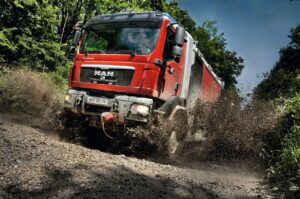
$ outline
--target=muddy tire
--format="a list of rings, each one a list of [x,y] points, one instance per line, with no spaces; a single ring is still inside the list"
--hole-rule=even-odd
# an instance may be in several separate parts
[[[182,152],[187,134],[188,134],[188,116],[187,111],[184,107],[178,106],[176,106],[173,110],[168,120],[166,128],[166,133],[167,137],[166,144],[166,148],[169,158],[174,159],[178,158]]]
[[[89,148],[102,150],[103,151],[109,151],[111,148],[112,143],[113,145],[112,139],[106,137],[101,128],[98,128],[90,126],[90,121],[88,117],[81,115],[77,115],[71,112],[65,111],[62,120],[63,130],[60,135],[61,140],[62,140],[73,143],[82,145]]]
[[[181,156],[184,146],[184,141],[178,141],[177,138],[176,131],[173,131],[169,137],[168,141],[167,142],[167,150],[168,156],[171,160],[176,159],[177,159]]]

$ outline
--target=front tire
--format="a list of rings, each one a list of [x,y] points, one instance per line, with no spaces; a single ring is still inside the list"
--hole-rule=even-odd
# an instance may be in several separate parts
[[[167,153],[170,159],[177,159],[182,153],[185,142],[185,139],[188,133],[188,116],[187,111],[184,107],[180,106],[176,106],[173,110],[168,120],[166,128],[167,139],[166,143]]]
[[[87,118],[84,117],[65,110],[62,117],[63,132],[59,135],[62,135],[59,137],[63,140],[64,140],[75,143],[79,143],[81,144],[85,142],[86,140],[85,134],[88,128],[88,125]]]

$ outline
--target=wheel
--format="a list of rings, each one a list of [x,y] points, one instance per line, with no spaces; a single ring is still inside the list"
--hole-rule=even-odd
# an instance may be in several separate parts
[[[84,141],[83,145],[89,148],[96,149],[103,151],[108,151],[110,150],[113,143],[114,143],[112,139],[111,139],[106,136],[101,128],[97,128],[89,126],[87,126],[85,130],[84,128],[84,133],[83,138],[84,136]]]
[[[101,128],[99,128],[93,127],[89,125],[90,121],[90,118],[83,116],[77,115],[71,112],[65,111],[63,117],[62,121],[64,129],[63,130],[60,135],[60,139],[73,143],[78,144],[94,149],[99,149],[104,151],[108,150],[112,143],[112,140],[106,137]]]
[[[166,128],[167,141],[166,142],[167,153],[170,159],[178,158],[182,152],[186,136],[187,136],[188,132],[188,116],[187,111],[184,107],[178,106],[176,106],[173,110],[168,120]]]
[[[64,140],[76,143],[83,143],[85,140],[85,135],[84,137],[88,124],[87,126],[87,122],[86,118],[78,115],[76,115],[70,112],[65,110],[63,114],[62,119],[63,130],[60,135],[60,137],[63,141]]]
[[[175,131],[173,131],[169,137],[167,144],[168,157],[171,159],[177,159],[181,154],[183,150],[184,145],[184,141],[178,141],[177,138],[177,132]]]

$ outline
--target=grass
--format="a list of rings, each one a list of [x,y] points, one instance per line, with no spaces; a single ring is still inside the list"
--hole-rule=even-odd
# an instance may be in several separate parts
[[[285,117],[285,121],[282,125],[281,134],[281,148],[278,149],[279,153],[274,162],[269,170],[270,179],[273,186],[275,190],[282,194],[282,197],[289,198],[300,198],[300,95],[296,95],[296,96],[286,102],[286,108],[288,112]]]
[[[66,81],[55,81],[56,76],[55,73],[48,73],[38,72],[27,69],[10,69],[6,68],[2,70],[0,76],[0,110],[7,112],[16,112],[24,113],[35,116],[49,116],[54,110],[58,110],[61,106],[63,101],[63,97],[66,87]]]

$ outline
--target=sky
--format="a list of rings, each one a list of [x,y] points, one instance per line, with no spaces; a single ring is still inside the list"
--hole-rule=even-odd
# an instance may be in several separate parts
[[[250,92],[262,79],[262,74],[268,72],[274,65],[279,58],[279,49],[289,44],[289,37],[290,29],[300,23],[300,0],[210,0],[179,0],[177,1],[182,9],[187,10],[191,17],[196,21],[197,25],[201,26],[204,20],[217,20],[217,25],[220,33],[224,33],[224,37],[227,41],[227,49],[235,51],[244,59],[245,68],[243,70],[241,76],[238,77],[238,87],[244,93]]]

